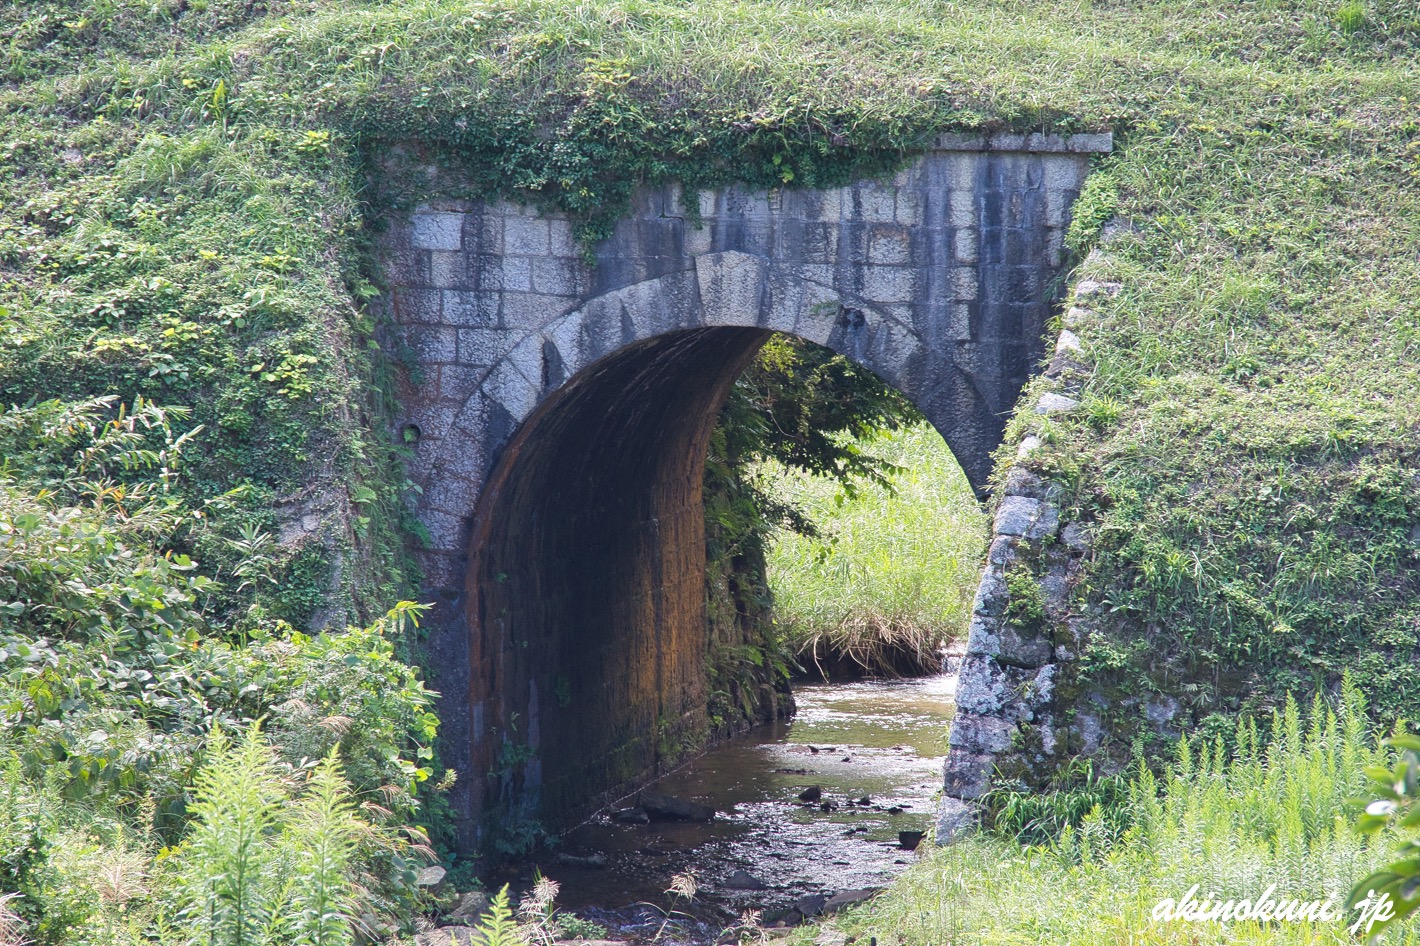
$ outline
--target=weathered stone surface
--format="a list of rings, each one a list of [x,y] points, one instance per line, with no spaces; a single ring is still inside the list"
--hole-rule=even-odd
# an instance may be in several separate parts
[[[462,231],[464,215],[460,213],[437,212],[424,210],[416,212],[412,217],[412,244],[416,249],[456,251],[462,249]]]
[[[1049,662],[1053,654],[1053,649],[1050,643],[1033,635],[1023,633],[1017,628],[1008,623],[1001,627],[996,654],[1001,663],[1028,668],[1039,667]]]
[[[935,840],[938,845],[950,844],[962,837],[975,825],[975,808],[959,798],[947,796],[940,801],[935,824]]]
[[[471,891],[460,894],[455,905],[447,914],[448,918],[473,923],[477,921],[489,908],[490,902],[488,895],[481,891]]]
[[[1080,401],[1055,392],[1046,392],[1040,396],[1034,412],[1044,415],[1067,412],[1079,407]]]
[[[1042,504],[1040,500],[1018,495],[1007,495],[996,511],[994,531],[999,536],[1023,536],[1029,531],[1041,512]]]
[[[877,896],[881,889],[874,887],[839,891],[826,902],[823,909],[824,915],[829,915],[850,907],[863,903]]]

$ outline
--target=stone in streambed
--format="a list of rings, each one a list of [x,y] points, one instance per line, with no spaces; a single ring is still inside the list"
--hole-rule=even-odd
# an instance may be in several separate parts
[[[864,888],[839,891],[824,904],[823,914],[831,914],[871,899],[879,893],[882,888]]]
[[[748,890],[767,890],[768,886],[765,882],[743,870],[736,870],[727,879],[724,885],[727,889]]]
[[[822,790],[820,785],[813,785],[800,793],[798,797],[800,801],[808,803],[818,802],[822,796]]]
[[[613,821],[624,824],[647,824],[650,819],[648,814],[643,808],[637,807],[632,807],[615,811],[611,816]]]
[[[794,905],[794,909],[807,919],[818,916],[822,913],[828,898],[823,893],[815,893],[799,898]]]
[[[715,816],[715,808],[669,795],[647,791],[643,791],[639,796],[640,807],[653,819],[688,821],[712,821]]]
[[[447,912],[447,917],[452,920],[474,923],[489,909],[490,901],[486,893],[479,891],[470,891],[459,895],[453,908]]]
[[[582,856],[563,853],[558,855],[557,861],[560,865],[588,869],[604,869],[607,865],[607,859],[604,854],[598,853]]]
[[[916,850],[925,836],[925,832],[918,830],[903,830],[898,832],[899,845],[902,849],[910,851]]]

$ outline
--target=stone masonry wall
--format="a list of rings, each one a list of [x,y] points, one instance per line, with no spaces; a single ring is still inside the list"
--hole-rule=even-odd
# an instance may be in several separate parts
[[[932,151],[888,180],[864,180],[832,190],[757,192],[731,187],[697,195],[694,214],[677,187],[644,189],[634,197],[632,211],[588,258],[565,217],[515,205],[436,199],[389,223],[380,242],[393,327],[385,341],[411,367],[400,394],[399,438],[415,448],[409,474],[421,489],[416,512],[427,533],[422,600],[434,601],[427,659],[443,697],[444,759],[463,772],[454,802],[471,846],[483,805],[475,769],[509,733],[498,720],[522,720],[531,790],[547,767],[537,753],[573,711],[520,671],[500,628],[518,623],[521,641],[568,632],[556,627],[530,627],[514,601],[492,618],[483,612],[470,575],[476,518],[505,514],[483,496],[514,442],[537,448],[528,426],[552,418],[546,430],[566,429],[556,418],[559,392],[587,378],[576,403],[605,403],[628,416],[609,420],[609,430],[641,431],[635,403],[589,387],[610,359],[650,342],[685,334],[687,343],[673,346],[677,364],[703,378],[706,392],[721,390],[736,361],[712,340],[725,329],[784,332],[828,347],[882,376],[917,405],[942,435],[978,491],[984,491],[1007,417],[1045,350],[1044,335],[1064,265],[1063,233],[1094,153],[1110,150],[1110,135],[1000,135],[989,137],[944,136]],[[639,544],[626,539],[646,560],[617,564],[621,576],[652,575],[664,587],[688,587],[693,576],[665,573],[662,563],[689,570],[693,558],[657,539]],[[635,370],[647,403],[661,403],[674,379],[649,355]],[[661,609],[647,607],[634,641],[697,640],[668,625]],[[538,562],[483,563],[491,581],[511,575],[530,587]],[[694,426],[719,405],[680,394],[674,400],[686,414],[666,423]],[[519,548],[572,547],[578,539],[568,535],[518,538]],[[458,169],[429,167],[428,191],[436,194]],[[658,496],[689,497],[686,485],[657,482]],[[595,465],[568,473],[592,481],[611,475]],[[529,493],[516,506],[537,519],[538,497]],[[576,654],[576,646],[563,641],[549,651]],[[646,535],[655,535],[658,516],[647,514]],[[649,439],[625,449],[661,450]],[[610,788],[588,781],[588,796]],[[682,469],[661,457],[657,469]],[[533,611],[568,613],[559,604]],[[602,586],[588,573],[585,587]]]
[[[1059,488],[1030,470],[1030,458],[1042,447],[1041,424],[1035,421],[1020,442],[996,506],[992,539],[975,601],[966,650],[960,660],[956,707],[944,770],[944,798],[938,813],[937,843],[947,844],[973,823],[974,801],[987,790],[996,767],[1022,766],[1047,770],[1069,755],[1093,750],[1099,733],[1090,731],[1088,714],[1077,715],[1066,725],[1056,691],[1059,676],[1076,660],[1088,617],[1072,612],[1069,601],[1071,583],[1090,546],[1086,526],[1063,520],[1057,502]],[[1043,419],[1079,408],[1079,396],[1089,372],[1081,335],[1091,323],[1090,300],[1118,293],[1120,284],[1089,278],[1090,271],[1102,268],[1104,258],[1095,250],[1080,269],[1086,277],[1075,284],[1048,367],[1033,388],[1032,417]]]

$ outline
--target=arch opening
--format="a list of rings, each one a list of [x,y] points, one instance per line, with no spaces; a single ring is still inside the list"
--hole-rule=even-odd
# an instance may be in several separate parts
[[[582,371],[530,416],[503,452],[475,511],[467,578],[474,771],[491,773],[476,810],[497,812],[495,830],[516,831],[523,820],[558,826],[594,809],[607,798],[680,761],[705,736],[707,699],[703,668],[706,644],[704,534],[701,486],[706,448],[720,407],[738,374],[772,333],[753,328],[713,328],[671,333],[630,347]]]
[[[523,834],[567,827],[606,803],[667,772],[705,745],[711,729],[707,658],[713,632],[707,613],[707,565],[703,492],[707,446],[732,385],[774,332],[761,328],[723,326],[675,331],[632,344],[594,363],[561,385],[521,425],[501,453],[477,503],[470,539],[465,604],[470,647],[469,694],[473,771],[488,776],[472,787],[474,809],[486,815],[485,847],[516,849]]]

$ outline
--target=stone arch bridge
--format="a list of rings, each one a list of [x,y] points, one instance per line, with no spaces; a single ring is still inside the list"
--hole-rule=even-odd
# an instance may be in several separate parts
[[[979,493],[984,491],[1006,419],[1045,349],[1044,334],[1065,266],[1063,231],[1094,154],[1110,150],[1109,135],[1002,135],[989,138],[950,137],[890,179],[860,181],[838,189],[754,192],[732,187],[688,198],[673,186],[639,191],[632,210],[587,264],[567,219],[506,203],[434,202],[390,223],[380,245],[397,339],[414,363],[401,396],[400,433],[416,447],[410,476],[422,489],[416,514],[427,531],[424,600],[434,600],[428,660],[443,698],[444,758],[461,772],[455,800],[464,845],[478,847],[482,815],[510,802],[497,774],[518,763],[521,806],[549,824],[574,816],[678,763],[706,727],[704,533],[700,490],[708,437],[734,378],[773,332],[782,332],[826,346],[879,375],[909,398],[938,430]]]

